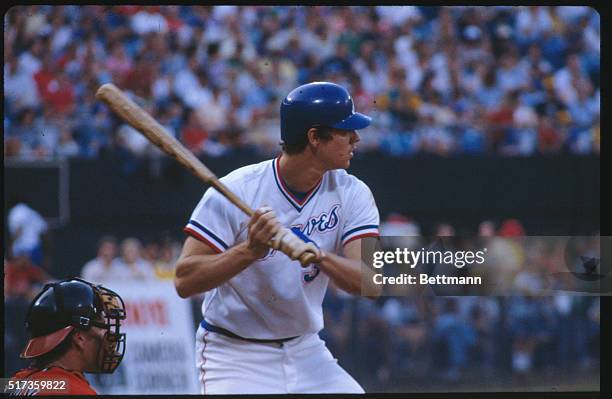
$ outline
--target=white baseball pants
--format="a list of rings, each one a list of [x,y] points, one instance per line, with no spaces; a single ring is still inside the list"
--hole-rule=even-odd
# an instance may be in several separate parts
[[[202,394],[274,394],[297,393],[364,393],[363,388],[340,366],[317,334],[308,334],[283,343],[254,343],[233,338],[217,333],[205,330],[200,326],[196,334],[196,366],[199,372],[199,378]]]

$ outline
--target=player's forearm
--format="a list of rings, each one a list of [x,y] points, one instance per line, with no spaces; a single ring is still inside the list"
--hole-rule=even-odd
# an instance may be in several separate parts
[[[318,265],[320,269],[330,277],[338,287],[345,291],[355,295],[359,295],[363,292],[373,293],[377,293],[376,296],[380,295],[380,287],[373,285],[371,275],[373,272],[366,267],[362,267],[362,261],[351,259],[336,255],[332,253],[325,252],[322,260]],[[362,273],[367,273],[369,276],[362,276]],[[368,284],[368,287],[362,287],[362,284]]]
[[[175,285],[177,292],[181,297],[186,298],[215,288],[242,271],[256,260],[252,253],[246,248],[246,243],[242,243],[231,248],[220,254],[193,255],[179,258],[176,266]]]

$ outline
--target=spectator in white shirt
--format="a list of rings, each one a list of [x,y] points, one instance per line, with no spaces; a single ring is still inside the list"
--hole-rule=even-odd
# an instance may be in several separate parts
[[[167,22],[164,16],[158,12],[158,10],[154,8],[148,7],[133,15],[131,19],[131,29],[139,35],[145,35],[152,32],[166,33],[168,29]]]
[[[141,257],[141,250],[142,246],[140,241],[135,238],[125,238],[121,244],[121,257],[117,259],[119,267],[113,270],[117,270],[117,273],[112,273],[112,278],[117,280],[126,279],[132,279],[147,280],[156,278],[154,272],[152,264]]]
[[[18,59],[13,56],[4,64],[4,91],[8,104],[11,108],[11,111],[16,113],[25,108],[37,108],[40,104],[40,100],[38,94],[36,83],[32,75],[19,66]]]
[[[548,32],[553,31],[554,28],[553,21],[548,8],[543,6],[523,6],[516,16],[516,31],[518,35],[518,39],[523,42],[530,42],[538,40],[544,32]]]
[[[553,78],[553,84],[557,95],[566,106],[572,106],[578,99],[577,86],[580,85],[588,86],[590,83],[581,65],[579,55],[576,53],[569,53],[566,58],[566,66],[556,72]]]
[[[28,256],[33,263],[42,267],[43,259],[43,236],[48,230],[48,224],[38,212],[31,208],[23,197],[15,193],[9,201],[8,226],[11,241],[10,246],[13,257],[24,255]]]
[[[110,276],[115,276],[120,275],[123,270],[115,258],[117,254],[117,243],[115,238],[111,236],[105,236],[100,239],[98,246],[97,257],[91,260],[85,264],[81,272],[82,278],[93,283],[102,284],[106,282]]]

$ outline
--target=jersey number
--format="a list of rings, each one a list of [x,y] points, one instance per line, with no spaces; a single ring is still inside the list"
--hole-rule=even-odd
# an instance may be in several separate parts
[[[311,271],[307,272],[304,273],[303,278],[306,283],[312,282],[319,274],[320,273],[320,269],[315,265],[313,265]]]

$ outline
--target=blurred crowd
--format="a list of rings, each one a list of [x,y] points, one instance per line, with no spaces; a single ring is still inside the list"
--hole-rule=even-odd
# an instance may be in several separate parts
[[[123,239],[119,244],[114,236],[106,236],[101,238],[98,245],[97,256],[84,265],[81,272],[81,277],[88,281],[104,285],[112,285],[113,281],[129,279],[144,280],[158,279],[163,280],[172,280],[174,276],[174,265],[179,255],[181,244],[169,235],[163,235],[158,238],[142,242],[139,238],[130,237]]]
[[[600,346],[600,297],[559,295],[541,297],[518,296],[496,297],[469,296],[461,297],[410,296],[396,297],[382,297],[374,302],[363,298],[355,299],[332,287],[328,292],[324,303],[325,329],[320,333],[332,352],[347,369],[363,384],[375,390],[386,391],[401,387],[419,390],[424,388],[462,385],[468,389],[490,389],[498,391],[513,385],[522,390],[531,385],[538,385],[545,391],[547,382],[557,386],[578,381],[586,375],[599,376]]]
[[[466,296],[461,292],[439,296],[438,290],[425,290],[404,294],[392,287],[375,301],[356,299],[331,286],[325,299],[325,327],[322,336],[343,365],[354,372],[357,378],[375,389],[412,384],[410,389],[420,389],[424,386],[450,386],[463,384],[468,389],[476,387],[494,389],[515,384],[541,384],[573,381],[581,375],[598,374],[600,357],[600,297],[567,294],[571,289],[557,289],[569,285],[550,283],[557,279],[569,280],[573,289],[578,290],[577,278],[569,273],[551,273],[565,266],[568,246],[566,239],[555,240],[550,237],[531,237],[518,219],[507,219],[499,221],[483,220],[474,232],[461,232],[463,246],[454,249],[472,249],[470,239],[488,239],[487,260],[508,289],[500,296]],[[389,214],[379,227],[389,248],[416,248],[417,239],[425,234],[451,238],[459,235],[451,223],[439,223],[427,232],[414,220],[399,213]],[[527,238],[522,244],[495,247],[496,239]],[[584,238],[584,253],[599,257],[599,251],[592,252],[592,243],[598,239]],[[539,297],[546,285],[551,284],[552,291]],[[495,253],[505,261],[499,264],[495,258]]]
[[[444,261],[423,261],[411,267],[410,274],[426,273],[431,276],[440,274],[457,277],[477,276],[482,278],[482,284],[447,285],[434,287],[435,294],[444,296],[457,295],[548,295],[552,293],[571,292],[595,293],[608,291],[610,286],[598,283],[604,276],[605,266],[601,265],[602,242],[598,231],[592,231],[589,235],[573,236],[534,236],[529,233],[518,219],[510,218],[497,221],[487,220],[480,222],[474,231],[467,229],[457,231],[453,225],[445,222],[434,224],[428,229],[422,229],[418,222],[399,213],[392,213],[380,224],[381,240],[379,249],[393,252],[397,249],[415,251],[451,252],[461,256],[466,253],[482,251],[484,262],[467,264],[461,257],[462,264]],[[422,294],[411,285],[386,285],[386,294],[400,296]],[[407,272],[405,264],[386,263],[384,269],[385,276],[398,276]]]
[[[112,289],[114,283],[128,281],[144,283],[158,281],[171,281],[174,277],[174,266],[181,249],[181,242],[169,234],[163,233],[154,237],[142,239],[134,237],[127,237],[121,240],[109,235],[100,238],[96,249],[92,247],[92,259],[86,262],[81,269],[80,277],[95,284],[100,284]],[[29,304],[46,283],[69,277],[58,265],[44,264],[31,255],[53,250],[49,248],[45,248],[39,243],[35,251],[6,251],[4,257],[4,325],[6,326],[4,334],[5,352],[4,363],[6,375],[10,375],[19,369],[29,364],[18,356],[27,342],[27,334],[25,328],[25,318]],[[195,311],[196,302],[202,298],[193,298]],[[40,255],[47,256],[48,252]]]
[[[388,390],[408,383],[417,385],[411,389],[427,386],[453,385],[471,382],[477,387],[489,382],[494,390],[505,384],[515,385],[548,377],[557,384],[573,376],[598,372],[600,355],[600,298],[595,296],[567,295],[560,291],[544,296],[529,296],[529,289],[540,284],[539,266],[559,262],[559,247],[548,250],[539,247],[531,256],[526,250],[521,255],[533,268],[519,269],[505,276],[514,278],[518,290],[511,296],[464,296],[444,297],[428,292],[417,295],[383,296],[374,301],[349,295],[333,286],[328,289],[324,302],[325,329],[320,334],[341,364],[369,389]],[[82,266],[81,275],[84,279],[112,288],[114,281],[129,279],[136,281],[172,280],[174,273],[174,265],[181,248],[180,238],[164,233],[156,237],[148,238],[102,236],[92,251],[92,258]],[[5,370],[12,370],[24,366],[17,357],[26,340],[23,324],[27,305],[45,283],[56,278],[37,262],[41,256],[39,247],[35,250],[18,250],[5,256],[4,272],[5,326]],[[388,236],[417,237],[429,233],[442,237],[452,237],[457,233],[450,223],[440,223],[430,232],[424,232],[416,221],[397,213],[388,216],[381,224],[381,233]],[[520,237],[528,234],[518,220],[509,219],[498,222],[484,220],[472,234],[481,237]],[[200,322],[202,293],[191,298],[194,321]],[[24,204],[18,204],[13,208],[22,213]]]
[[[103,236],[99,241],[96,255],[82,267],[80,277],[94,283],[112,287],[113,282],[129,280],[144,281],[166,280],[171,282],[174,277],[174,265],[180,251],[181,242],[165,234],[157,238],[144,241],[133,237],[128,237],[118,242],[114,236]],[[66,278],[59,269],[50,269],[41,265],[25,253],[4,255],[4,282],[5,304],[14,299],[30,300],[35,296],[45,283],[58,278]]]
[[[600,15],[590,7],[558,6],[430,7],[418,6],[332,7],[208,6],[31,6],[14,6],[5,14],[4,115],[4,157],[31,158],[66,157],[99,157],[111,153],[139,159],[161,155],[140,134],[114,117],[93,95],[102,83],[113,82],[128,92],[165,127],[198,155],[216,156],[237,151],[269,155],[279,152],[279,103],[292,88],[307,81],[326,80],[345,85],[353,95],[358,110],[374,117],[373,125],[362,134],[361,149],[399,156],[427,153],[445,156],[460,154],[490,154],[510,156],[557,153],[600,153]]]

